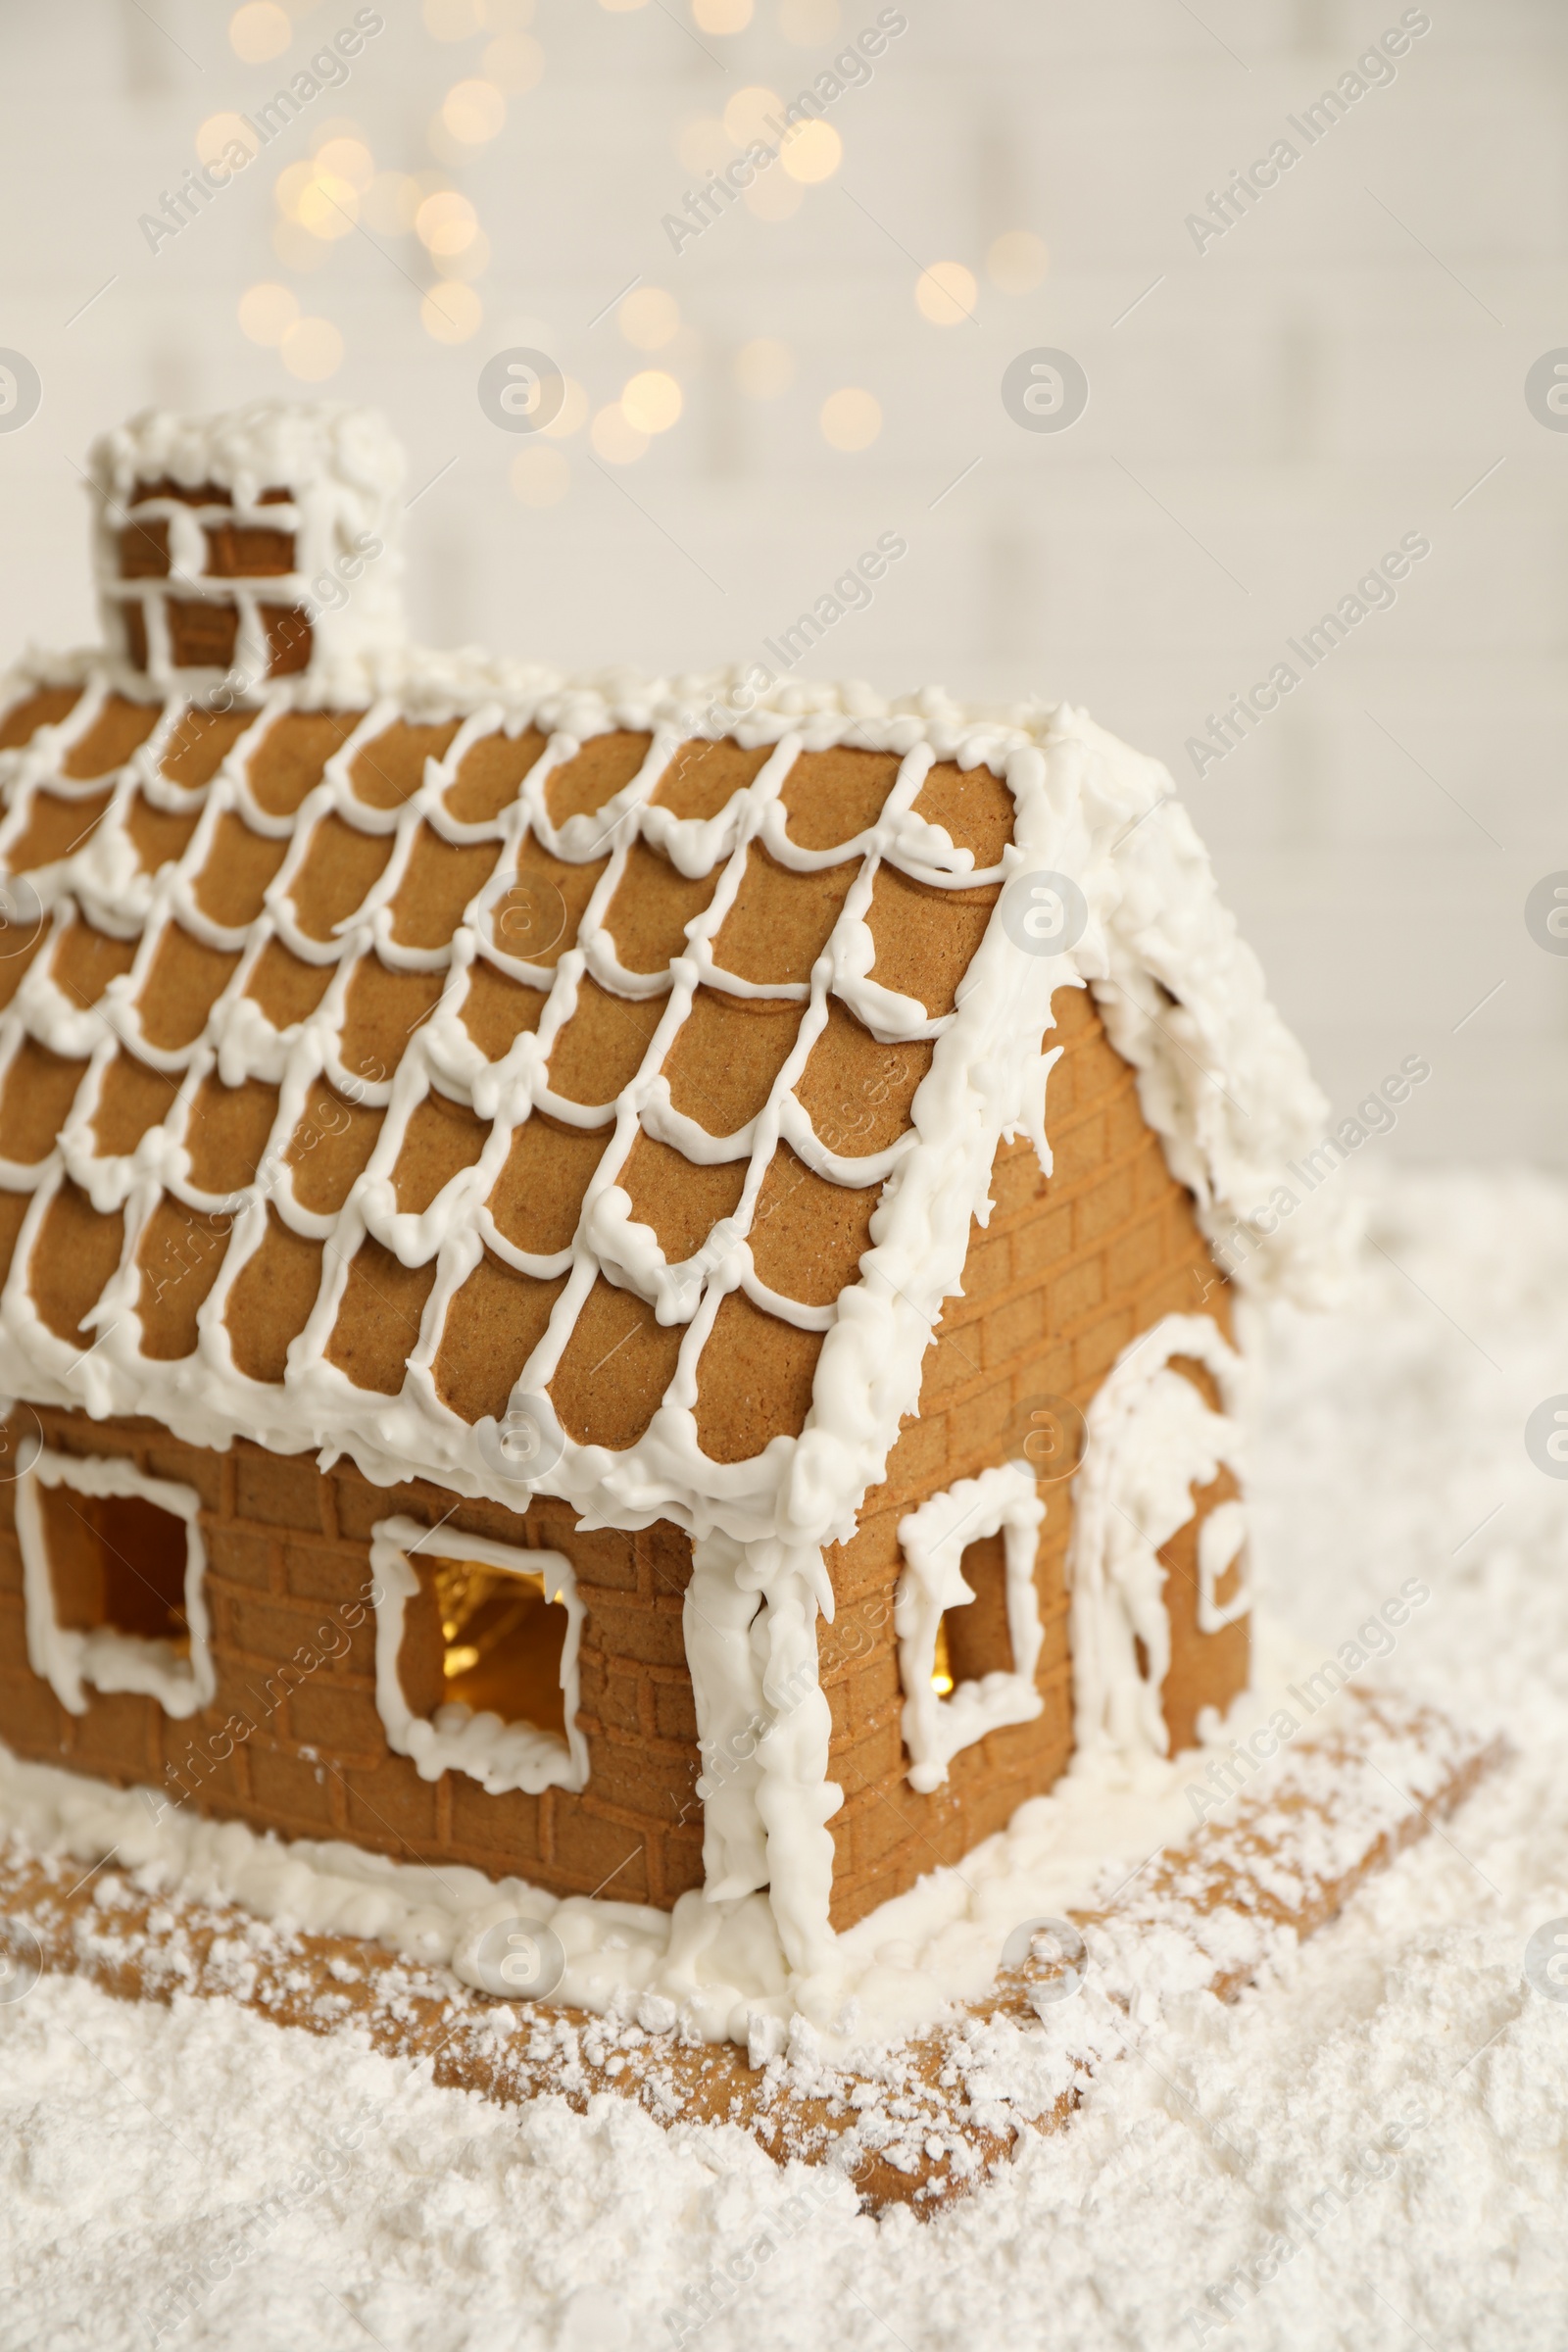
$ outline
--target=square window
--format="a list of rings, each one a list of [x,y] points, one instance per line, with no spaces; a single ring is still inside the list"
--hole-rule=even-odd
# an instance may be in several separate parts
[[[946,1609],[939,1623],[931,1688],[941,1696],[949,1695],[959,1683],[981,1683],[990,1673],[1014,1673],[1014,1654],[1008,1612],[1005,1537],[1000,1532],[964,1546],[959,1565],[961,1580],[973,1595],[972,1601]]]
[[[952,1757],[998,1728],[1033,1721],[1044,1705],[1033,1681],[1043,1640],[1034,1572],[1039,1530],[1047,1512],[1033,1479],[1014,1464],[1005,1464],[945,1490],[900,1521],[899,1536],[906,1562],[896,1597],[895,1619],[905,1698],[902,1727],[911,1788],[928,1794],[946,1782]]]
[[[68,1457],[45,1449],[18,1486],[18,1529],[24,1560],[29,1660],[72,1713],[85,1712],[88,1690],[151,1695],[173,1717],[187,1717],[216,1696],[204,1591],[205,1551],[198,1520],[201,1499],[193,1489],[148,1476],[121,1457]]]
[[[432,1577],[442,1632],[444,1698],[478,1712],[491,1711],[508,1723],[523,1723],[565,1740],[565,1716],[560,1670],[567,1630],[565,1604],[549,1594],[544,1571],[505,1570],[438,1555],[421,1555],[417,1567]]]
[[[377,1620],[377,1704],[392,1749],[411,1758],[423,1779],[435,1780],[446,1770],[463,1770],[493,1793],[587,1785],[587,1743],[577,1726],[577,1661],[583,1611],[569,1561],[560,1552],[509,1546],[398,1518],[374,1528],[370,1561]]]

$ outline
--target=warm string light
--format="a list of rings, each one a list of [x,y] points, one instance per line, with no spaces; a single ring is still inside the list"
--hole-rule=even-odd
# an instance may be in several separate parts
[[[738,151],[756,142],[771,142],[770,120],[782,119],[785,103],[775,91],[763,85],[748,85],[730,98],[723,111],[722,130],[732,150]]]
[[[781,149],[779,161],[783,171],[793,179],[805,185],[815,185],[831,177],[838,169],[843,157],[843,141],[838,131],[824,120],[807,119],[791,128]]]
[[[931,1682],[932,1690],[940,1696],[950,1695],[955,1686],[951,1663],[946,1614],[939,1621],[936,1635]]]
[[[819,413],[820,429],[829,446],[843,453],[856,453],[871,445],[881,431],[882,414],[880,404],[869,391],[857,387],[844,387],[830,395],[824,402]]]
[[[616,313],[618,327],[625,340],[638,349],[650,351],[661,349],[674,339],[680,328],[680,311],[674,297],[662,289],[651,286],[637,289],[621,302]]]
[[[807,188],[823,184],[836,173],[844,158],[843,140],[838,128],[824,121],[806,116],[786,124],[788,102],[766,85],[748,85],[729,97],[721,117],[701,116],[688,119],[676,132],[675,150],[683,168],[699,186],[714,178],[748,149],[759,144],[772,150],[776,162],[752,176],[742,192],[742,201],[757,220],[781,222],[799,211]]]
[[[225,148],[232,143],[238,143],[254,161],[258,145],[256,134],[239,114],[232,112],[222,112],[210,118],[201,124],[195,137],[195,148],[198,159],[205,167],[220,159]]]
[[[471,201],[437,172],[415,174],[377,171],[370,149],[350,124],[328,123],[310,161],[288,165],[273,183],[278,214],[273,242],[279,257],[289,268],[307,270],[318,266],[331,246],[352,232],[362,220],[376,236],[416,235],[439,280],[421,300],[420,322],[434,340],[450,344],[469,340],[483,320],[483,306],[468,280],[481,276],[491,263],[491,249]],[[307,380],[318,380],[337,366],[325,337],[314,336],[298,347],[294,360],[282,345],[284,361]]]
[[[266,63],[280,55],[290,44],[294,30],[288,12],[272,0],[250,0],[234,12],[229,24],[229,42],[237,57],[246,64]]]
[[[944,326],[957,325],[974,318],[979,289],[972,272],[958,262],[942,261],[930,265],[917,278],[914,291],[915,302],[922,316],[931,323]]]
[[[479,231],[476,212],[470,200],[461,192],[450,188],[441,188],[427,195],[419,205],[413,223],[415,233],[432,257],[453,257],[461,254],[472,243]]]
[[[623,387],[620,403],[622,413],[634,430],[650,437],[670,429],[677,421],[683,410],[683,394],[678,381],[663,369],[649,369],[634,374]]]
[[[484,145],[497,136],[505,124],[507,108],[505,95],[494,83],[482,78],[468,78],[456,83],[448,92],[440,110],[439,122],[453,139],[467,147]]]
[[[264,346],[276,348],[288,328],[294,324],[300,315],[299,300],[291,288],[276,282],[261,282],[249,288],[240,299],[237,312],[242,332],[252,341]]]

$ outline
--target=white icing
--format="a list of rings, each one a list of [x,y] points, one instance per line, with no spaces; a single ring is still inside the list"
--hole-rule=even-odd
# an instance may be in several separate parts
[[[1252,1599],[1246,1506],[1238,1497],[1219,1504],[1204,1520],[1199,1532],[1199,1564],[1198,1628],[1204,1636],[1218,1632],[1250,1611]],[[1217,1588],[1233,1565],[1238,1567],[1237,1581],[1230,1599],[1222,1605],[1217,1598]]]
[[[235,1900],[256,1914],[317,1933],[365,1936],[422,1960],[449,1962],[470,1984],[481,1982],[468,1957],[493,1924],[514,1919],[549,1925],[564,1946],[565,1972],[552,1998],[596,2012],[639,2016],[645,1999],[671,2003],[681,2034],[756,2047],[759,2061],[783,2042],[791,2018],[808,2019],[830,2050],[899,2038],[991,1990],[1004,1944],[1021,1920],[1085,1912],[1161,1846],[1181,1847],[1194,1832],[1190,1787],[1202,1768],[1202,1749],[1182,1758],[1082,1756],[1049,1793],[1024,1803],[1006,1829],[970,1849],[956,1868],[937,1867],[836,1937],[812,1974],[793,1970],[766,1896],[682,1894],[670,1913],[604,1897],[558,1897],[515,1877],[497,1882],[465,1865],[414,1866],[339,1841],[291,1840],[207,1818],[152,1789],[118,1789],[75,1773],[18,1760],[0,1743],[0,1832],[19,1830],[34,1846],[69,1853],[85,1869],[110,1853],[145,1886]],[[1258,1688],[1241,1697],[1203,1744],[1225,1758],[1289,1698],[1285,1683],[1318,1661],[1303,1644],[1275,1652],[1276,1634],[1266,1633]]]
[[[945,1784],[952,1757],[997,1729],[1036,1720],[1044,1705],[1034,1678],[1043,1637],[1035,1579],[1035,1547],[1048,1511],[1033,1479],[1010,1462],[956,1483],[899,1521],[899,1540],[906,1564],[899,1585],[894,1612],[905,1699],[902,1727],[911,1788],[926,1794]],[[933,1685],[938,1631],[945,1611],[974,1601],[976,1595],[961,1572],[965,1546],[1001,1533],[1004,1534],[1006,1613],[1012,1652],[1012,1668],[958,1683],[948,1696],[939,1696]]]
[[[580,1641],[585,1612],[570,1563],[560,1551],[514,1547],[444,1526],[434,1530],[401,1516],[374,1523],[369,1558],[375,1610],[376,1704],[392,1750],[413,1760],[421,1779],[436,1782],[446,1770],[463,1771],[494,1794],[519,1789],[536,1794],[551,1786],[580,1791],[590,1778],[587,1743],[578,1724]],[[567,1621],[560,1667],[566,1740],[534,1726],[472,1710],[457,1701],[445,1703],[428,1719],[413,1714],[398,1671],[407,1603],[420,1589],[413,1557],[422,1550],[544,1581],[546,1598],[564,1607]]]
[[[530,1492],[437,1395],[432,1369],[448,1305],[488,1246],[521,1272],[567,1277],[541,1342],[514,1380],[547,1436],[536,1490],[564,1498],[587,1526],[643,1527],[662,1515],[685,1528],[757,1609],[745,1625],[769,1722],[724,1803],[713,1862],[721,1884],[767,1885],[791,1967],[818,1972],[831,1948],[828,1710],[814,1683],[815,1615],[833,1613],[821,1546],[847,1538],[919,1395],[923,1358],[945,1300],[958,1294],[974,1220],[985,1223],[998,1142],[1026,1133],[1049,1170],[1044,1039],[1058,986],[1094,985],[1113,1039],[1138,1070],[1142,1106],[1215,1238],[1255,1207],[1321,1129],[1323,1106],[1216,895],[1207,861],[1164,773],[1064,705],[965,709],[935,690],[891,703],[864,687],[784,683],[756,698],[738,677],[569,679],[534,665],[408,651],[366,587],[320,626],[309,672],[268,689],[204,794],[182,794],[156,771],[194,676],[186,675],[143,748],[115,775],[68,786],[58,768],[114,691],[145,698],[159,689],[116,654],[31,659],[5,699],[42,682],[85,687],[70,718],[0,760],[0,862],[27,826],[38,793],[112,799],[95,835],[75,856],[28,876],[49,921],[64,926],[78,907],[116,936],[141,936],[134,964],[89,1012],[70,1003],[38,956],[0,1021],[0,1075],[25,1036],[92,1061],[55,1151],[35,1167],[0,1162],[0,1187],[33,1195],[0,1305],[0,1378],[13,1394],[104,1414],[149,1414],[191,1443],[350,1457],[378,1484],[419,1473],[455,1493],[524,1508]],[[394,480],[369,425],[346,413],[258,411],[200,426],[150,416],[101,445],[95,467],[106,500],[151,472],[231,485],[225,517],[325,533],[387,504]],[[1058,956],[1024,953],[995,912],[949,1012],[938,1014],[872,978],[871,890],[883,863],[936,890],[1053,869],[1075,876],[1090,913],[1084,935]],[[722,1299],[733,1290],[823,1340],[806,1427],[745,1462],[713,1463],[697,1443],[698,1364]],[[576,1442],[559,1427],[545,1391],[601,1273],[683,1333],[674,1378],[642,1439],[619,1452]],[[781,1139],[832,1182],[883,1186],[858,1280],[825,1308],[781,1298],[757,1276],[748,1240],[766,1170]],[[662,1066],[699,988],[798,1001],[801,1026],[765,1104],[734,1135],[715,1137],[673,1107]],[[933,1042],[907,1132],[885,1152],[857,1158],[836,1130],[817,1136],[795,1091],[835,994],[878,1039]],[[714,963],[713,947],[757,842],[800,874],[862,859],[833,931],[805,983],[754,984]],[[505,1241],[483,1204],[519,1125],[537,1108],[578,1129],[614,1123],[568,1250],[536,1259]],[[233,1235],[187,1361],[149,1360],[139,1347],[137,1253],[162,1187],[194,1209],[233,1215]],[[251,1381],[235,1366],[224,1322],[233,1282],[266,1234],[269,1204],[294,1233],[329,1241],[320,1294],[278,1388]],[[27,1260],[51,1200],[68,1175],[126,1221],[121,1268],[86,1320],[98,1336],[86,1352],[45,1327],[27,1289]],[[364,1237],[436,1275],[399,1396],[358,1389],[324,1352]],[[689,1259],[670,1267],[619,1181],[640,1128],[703,1163],[747,1162],[737,1210]],[[641,1065],[612,1103],[585,1106],[554,1091],[550,1055],[587,975],[615,994],[665,1001]],[[881,815],[852,843],[807,852],[789,839],[779,789],[799,754],[842,746],[899,755],[902,764]],[[616,955],[608,912],[638,834],[716,888],[665,973],[631,974]],[[223,1201],[194,1188],[182,1135],[197,1089],[214,1067],[229,1087],[254,1076],[280,1087],[278,1116],[253,1186]],[[609,857],[572,945],[551,969],[513,956],[490,917],[529,837],[568,863]],[[283,1154],[321,1075],[387,1115],[373,1153],[334,1220],[301,1207]],[[395,1072],[349,1072],[339,1051],[351,971],[372,952],[394,970],[447,974],[441,1004],[408,1039]],[[497,865],[443,949],[412,949],[393,940],[391,909],[421,826],[449,844],[495,843]],[[255,744],[284,710],[362,707],[367,714],[291,821],[266,817],[245,780]],[[175,1051],[148,1046],[135,1007],[172,918],[199,941],[241,957],[195,1042]],[[411,1117],[432,1089],[494,1123],[482,1156],[417,1216],[398,1212],[391,1177]],[[380,879],[326,942],[300,931],[290,893],[326,815],[392,842]],[[679,820],[649,803],[672,752],[739,707],[749,714],[725,733],[770,754],[756,778],[710,820]],[[911,807],[932,764],[951,760],[1003,777],[1015,803],[1013,840],[987,873]],[[227,813],[291,844],[255,923],[233,932],[201,913],[193,885]],[[97,1155],[90,1115],[115,1038],[180,1082],[170,1115],[123,1159]],[[399,808],[369,808],[350,783],[356,753],[396,718],[463,721],[448,752]],[[442,804],[469,742],[496,725],[548,738],[514,802],[489,823],[459,823]],[[612,728],[651,733],[642,769],[595,815],[550,820],[548,780],[585,743]],[[538,1026],[490,1066],[458,1016],[466,973],[479,959],[547,994]],[[270,941],[333,973],[316,1012],[279,1034],[244,991]],[[1245,1254],[1240,1279],[1301,1294],[1330,1253],[1308,1211]],[[161,808],[202,808],[184,856],[142,874],[126,822],[138,792]],[[696,1640],[691,1660],[705,1740],[725,1736],[730,1649]],[[274,480],[298,491],[294,509],[253,507]]]
[[[210,1646],[210,1626],[204,1588],[206,1553],[198,1519],[200,1494],[183,1484],[152,1477],[121,1457],[96,1458],[62,1455],[44,1447],[18,1483],[16,1502],[18,1536],[23,1559],[28,1659],[34,1673],[47,1682],[62,1705],[76,1716],[87,1712],[87,1687],[102,1692],[127,1692],[153,1697],[171,1717],[185,1719],[213,1701],[217,1686]],[[190,1636],[189,1654],[182,1657],[169,1642],[135,1636],[109,1625],[85,1631],[61,1626],[38,1488],[65,1488],[86,1496],[141,1497],[185,1522],[184,1609]]]
[[[227,414],[197,417],[148,411],[98,439],[89,455],[89,474],[95,502],[94,571],[107,644],[124,656],[124,608],[137,605],[144,621],[148,677],[159,685],[198,692],[225,676],[221,667],[172,666],[166,599],[234,605],[240,616],[230,673],[253,684],[267,675],[270,658],[261,605],[307,610],[313,630],[313,665],[373,653],[402,638],[401,558],[394,543],[404,467],[402,450],[376,412],[340,405],[263,402]],[[120,542],[137,482],[167,478],[192,490],[210,484],[230,492],[230,502],[195,506],[172,496],[140,501],[133,519],[168,523],[169,575],[125,581],[120,577]],[[207,574],[208,547],[203,524],[292,533],[295,543],[292,572],[251,580]],[[282,488],[291,494],[287,503],[260,504],[265,491]]]
[[[1242,1472],[1242,1435],[1235,1418],[1241,1362],[1208,1316],[1168,1315],[1123,1351],[1089,1407],[1087,1448],[1074,1482],[1072,1530],[1067,1562],[1077,1746],[1082,1753],[1110,1748],[1163,1756],[1169,1744],[1160,1702],[1171,1651],[1160,1549],[1193,1515],[1192,1489],[1211,1484],[1223,1464]],[[1200,1630],[1213,1632],[1250,1606],[1246,1578],[1224,1613],[1214,1603],[1214,1588],[1246,1539],[1242,1506],[1229,1502],[1212,1514],[1220,1532],[1199,1550],[1209,1620]],[[1217,1379],[1225,1411],[1213,1412],[1193,1381],[1170,1366],[1177,1355],[1202,1363]]]

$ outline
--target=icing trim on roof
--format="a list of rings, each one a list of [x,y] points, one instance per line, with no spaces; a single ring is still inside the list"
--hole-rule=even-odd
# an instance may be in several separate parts
[[[481,1256],[491,1155],[418,1218],[397,1216],[386,1178],[401,1121],[429,1083],[509,1124],[535,1104],[583,1126],[590,1113],[549,1090],[548,1048],[586,973],[619,993],[647,995],[649,980],[619,973],[599,926],[637,822],[685,874],[729,867],[684,954],[653,985],[670,993],[647,1064],[653,1073],[697,983],[714,984],[710,947],[751,840],[800,870],[860,855],[867,860],[812,971],[800,1036],[752,1133],[706,1139],[705,1157],[754,1156],[733,1244],[683,1270],[655,1265],[642,1229],[616,1217],[612,1176],[641,1112],[651,1132],[674,1118],[662,1077],[636,1077],[612,1105],[618,1134],[584,1202],[566,1290],[515,1388],[533,1397],[546,1386],[596,1272],[658,1302],[662,1322],[689,1320],[676,1380],[640,1443],[619,1452],[569,1442],[538,1484],[595,1523],[639,1528],[662,1516],[743,1543],[782,1543],[832,1610],[817,1547],[851,1533],[862,1494],[881,1479],[902,1419],[917,1409],[923,1357],[945,1298],[958,1293],[973,1219],[988,1216],[990,1169],[1001,1138],[1028,1132],[1049,1159],[1044,1113],[1051,996],[1061,984],[1093,984],[1115,1041],[1139,1070],[1142,1104],[1213,1237],[1266,1198],[1288,1160],[1320,1136],[1324,1107],[1216,894],[1209,865],[1164,771],[1062,706],[969,711],[935,693],[889,705],[866,689],[786,686],[753,697],[738,678],[575,680],[465,656],[416,655],[358,672],[368,714],[286,829],[296,837],[261,917],[243,938],[220,935],[195,906],[189,887],[225,808],[276,833],[248,800],[243,770],[255,730],[239,738],[211,784],[186,856],[148,877],[110,816],[76,857],[29,876],[46,906],[76,900],[103,930],[143,938],[143,956],[89,1015],[64,998],[37,960],[0,1025],[0,1052],[23,1023],[57,1053],[109,1055],[103,1021],[153,1061],[131,1015],[150,933],[164,913],[242,957],[194,1049],[162,1058],[182,1070],[186,1100],[215,1065],[226,1085],[257,1074],[284,1087],[270,1156],[279,1155],[317,1070],[334,1071],[337,981],[306,1023],[280,1037],[242,997],[248,971],[274,929],[316,960],[332,952],[289,929],[287,881],[320,815],[344,807],[354,751],[397,716],[468,720],[414,798],[382,815],[354,803],[358,828],[394,834],[390,864],[342,939],[413,967],[431,958],[392,945],[385,911],[421,820],[451,840],[476,837],[442,814],[441,794],[478,733],[536,725],[553,740],[501,820],[501,871],[526,818],[549,850],[581,860],[608,824],[622,831],[538,1029],[490,1065],[450,1009],[416,1031],[395,1074],[368,1095],[390,1105],[387,1134],[336,1223],[339,1281],[326,1283],[279,1393],[235,1371],[220,1323],[233,1266],[266,1226],[267,1160],[239,1216],[226,1269],[201,1311],[198,1354],[179,1362],[149,1361],[136,1348],[137,1231],[162,1188],[189,1191],[166,1132],[126,1163],[95,1158],[81,1118],[39,1170],[0,1166],[0,1184],[38,1188],[0,1308],[0,1379],[17,1394],[106,1413],[150,1412],[195,1444],[247,1436],[275,1450],[346,1453],[385,1484],[414,1472],[518,1507],[525,1494],[437,1396],[430,1371],[447,1304]],[[800,1439],[779,1435],[752,1461],[716,1464],[699,1451],[693,1415],[697,1357],[725,1292],[755,1282],[743,1229],[773,1137],[807,1144],[792,1087],[833,993],[880,1039],[934,1038],[932,1062],[889,1167],[860,1276],[828,1313],[810,1412]],[[1076,878],[1089,908],[1084,934],[1062,955],[1024,953],[996,909],[949,1016],[873,983],[865,908],[879,860],[937,887],[965,888],[1045,868]],[[447,1246],[401,1396],[358,1389],[320,1355],[355,1248],[368,1231],[410,1266]],[[27,1260],[46,1201],[68,1166],[101,1208],[127,1207],[126,1255],[95,1313],[99,1339],[85,1353],[43,1326],[24,1288]],[[795,752],[842,745],[900,754],[905,763],[878,824],[826,857],[799,850],[786,838],[775,793]],[[921,779],[936,759],[991,767],[1013,792],[1015,837],[989,874],[911,809]],[[713,820],[681,821],[645,804],[675,744],[705,733],[779,754]],[[584,740],[613,727],[653,732],[644,770],[594,817],[552,826],[542,798],[547,773]],[[81,657],[34,663],[11,688],[80,678],[89,690],[65,724],[0,760],[0,784],[12,808],[84,729],[108,687],[147,696],[147,681]],[[1244,1276],[1300,1291],[1313,1277],[1313,1221],[1301,1215],[1256,1251]],[[156,773],[180,696],[120,776],[66,790],[187,802]],[[270,689],[255,720],[322,702],[320,679]],[[483,951],[474,903],[453,938],[454,972]]]

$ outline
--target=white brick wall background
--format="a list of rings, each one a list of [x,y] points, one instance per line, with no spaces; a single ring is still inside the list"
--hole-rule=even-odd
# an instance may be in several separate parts
[[[419,634],[597,666],[619,661],[682,670],[756,653],[884,529],[902,530],[910,553],[801,666],[901,689],[933,679],[966,695],[1063,694],[1170,763],[1278,998],[1341,1110],[1412,1051],[1434,1067],[1385,1150],[1420,1156],[1568,1158],[1568,964],[1534,946],[1522,922],[1530,884],[1568,860],[1563,766],[1566,435],[1544,430],[1524,405],[1526,368],[1567,338],[1568,22],[1551,0],[1431,0],[1431,30],[1244,220],[1200,255],[1183,220],[1402,15],[1397,0],[903,0],[909,28],[832,111],[843,164],[781,223],[737,209],[675,256],[659,224],[692,181],[676,138],[749,83],[795,93],[843,43],[790,43],[771,0],[734,36],[698,31],[687,0],[610,11],[590,0],[536,0],[544,73],[493,141],[447,172],[470,197],[493,249],[470,340],[436,343],[419,322],[430,264],[415,237],[344,235],[305,273],[273,252],[276,176],[346,119],[386,170],[436,171],[427,125],[449,85],[478,72],[487,37],[435,40],[416,0],[392,0],[343,91],[324,96],[176,239],[151,254],[136,221],[190,163],[203,120],[261,102],[354,12],[349,0],[296,8],[293,45],[270,65],[242,65],[209,0],[86,0],[56,10],[9,3],[0,14],[0,154],[8,250],[0,336],[40,369],[43,409],[0,443],[7,532],[0,600],[6,643],[76,641],[90,629],[79,465],[92,432],[149,400],[207,407],[303,387],[239,329],[237,300],[257,280],[285,281],[345,344],[326,393],[382,403],[410,445],[413,488],[455,462],[410,515],[410,606]],[[480,414],[474,380],[486,358],[517,342],[545,347],[600,407],[645,365],[678,376],[685,413],[635,465],[596,465],[584,430],[558,442],[571,472],[560,504],[531,509],[508,485],[518,444]],[[1244,746],[1195,779],[1184,741],[1409,530],[1433,553]],[[1088,414],[1060,435],[1021,431],[999,398],[1007,360],[1040,344],[1075,353],[1092,380]],[[633,352],[606,304],[636,276],[676,296],[683,329],[659,355]],[[930,325],[913,300],[919,266],[956,259],[980,280],[974,323]],[[869,449],[839,455],[818,429],[823,398],[846,384],[874,392],[885,421]],[[1051,268],[1032,294],[998,292],[983,268],[993,238],[1025,227],[1046,239]],[[734,352],[759,334],[791,346],[795,384],[768,404],[736,387]],[[880,0],[839,0],[841,36],[874,21]]]

